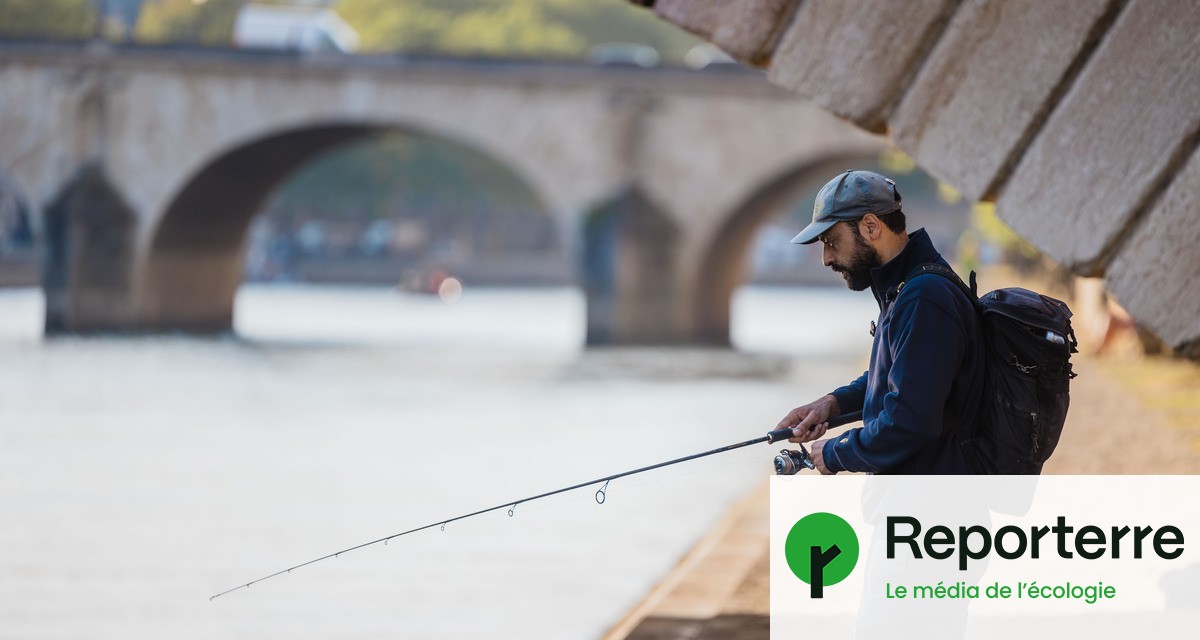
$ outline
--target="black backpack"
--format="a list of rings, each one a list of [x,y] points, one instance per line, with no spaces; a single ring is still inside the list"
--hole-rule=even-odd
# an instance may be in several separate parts
[[[1069,407],[1069,381],[1077,375],[1071,369],[1070,355],[1077,352],[1077,342],[1070,323],[1071,311],[1062,301],[1021,288],[1004,288],[976,297],[976,273],[971,271],[969,287],[952,271],[938,264],[921,264],[907,279],[927,273],[933,273],[949,278],[970,298],[979,315],[982,328],[985,368],[982,400],[978,422],[972,432],[955,434],[978,474],[1038,474],[1057,445]]]

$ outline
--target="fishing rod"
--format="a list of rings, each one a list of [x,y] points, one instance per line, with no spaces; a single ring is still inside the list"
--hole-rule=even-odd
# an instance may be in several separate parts
[[[284,574],[289,574],[294,570],[353,551],[380,543],[385,543],[395,538],[440,526],[443,531],[447,524],[508,507],[508,515],[513,518],[518,505],[593,485],[604,483],[593,496],[598,504],[604,504],[609,483],[613,480],[765,442],[771,444],[793,437],[794,433],[790,427],[770,431],[765,436],[691,455],[603,477],[532,496],[502,503],[498,505],[429,524],[360,544],[319,557],[223,591],[210,597],[210,601],[222,596]],[[801,443],[799,451],[783,450],[774,463],[777,475],[793,475],[803,467],[810,469],[814,467],[808,452]],[[862,420],[860,411],[830,418],[827,422],[830,428]]]

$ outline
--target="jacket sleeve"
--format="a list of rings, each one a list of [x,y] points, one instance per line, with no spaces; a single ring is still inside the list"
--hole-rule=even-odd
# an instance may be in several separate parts
[[[862,410],[864,405],[865,394],[868,376],[868,372],[864,372],[859,378],[847,385],[838,388],[831,392],[838,402],[839,408],[843,414]]]
[[[931,296],[915,296],[896,300],[887,335],[892,364],[886,380],[887,388],[880,412],[869,422],[826,442],[822,450],[826,466],[831,470],[881,472],[895,466],[941,435],[944,423],[944,409],[950,394],[954,376],[965,355],[966,337],[958,318]]]

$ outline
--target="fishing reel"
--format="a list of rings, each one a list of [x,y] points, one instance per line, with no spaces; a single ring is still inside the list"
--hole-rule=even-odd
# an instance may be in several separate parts
[[[814,469],[815,466],[811,459],[810,454],[802,444],[799,450],[792,450],[784,449],[774,458],[774,466],[776,475],[794,475],[802,469]]]

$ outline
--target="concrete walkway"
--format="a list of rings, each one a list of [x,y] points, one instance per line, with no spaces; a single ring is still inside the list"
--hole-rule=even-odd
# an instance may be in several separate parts
[[[745,640],[766,638],[769,634],[769,555],[769,483],[763,482],[736,505],[720,523],[692,549],[671,574],[650,593],[645,600],[604,636],[605,640],[629,639],[634,640]]]

